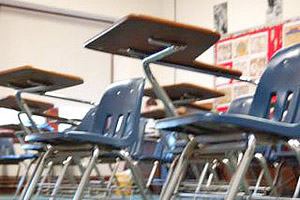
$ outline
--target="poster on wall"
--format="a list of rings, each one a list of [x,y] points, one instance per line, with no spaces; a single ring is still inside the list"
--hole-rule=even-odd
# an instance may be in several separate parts
[[[223,34],[227,33],[228,28],[227,17],[227,2],[223,2],[225,3],[218,4],[213,7],[214,21],[214,25],[216,30]]]
[[[283,25],[283,44],[285,47],[288,46],[298,43],[299,43],[300,39],[300,21],[294,21],[287,23]]]
[[[219,42],[215,45],[215,58],[216,64],[222,67],[241,71],[243,75],[254,81],[258,80],[263,73],[271,56],[279,49],[282,47],[282,24],[270,27],[263,27],[259,29],[251,30],[234,34],[223,36]],[[249,95],[255,93],[256,86],[253,84],[217,77],[215,80],[215,88],[227,94],[223,97],[215,100],[215,107],[217,111],[226,111],[231,101],[240,96]]]

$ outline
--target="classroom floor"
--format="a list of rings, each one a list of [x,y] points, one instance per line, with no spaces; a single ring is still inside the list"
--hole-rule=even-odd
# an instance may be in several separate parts
[[[0,200],[10,200],[14,199],[14,196],[12,195],[0,195]],[[141,200],[143,199],[139,196],[133,196],[129,197],[129,195],[127,199],[126,197],[126,200]],[[50,198],[48,197],[39,197],[35,198],[35,200],[45,200]],[[113,200],[121,200],[123,199],[119,196],[116,196],[109,199]],[[151,200],[158,200],[159,198],[159,196],[152,196]],[[64,198],[60,197],[62,198],[58,198],[56,199],[63,200],[69,200],[73,198]],[[98,198],[89,198],[92,199],[100,199]],[[86,199],[90,199],[88,198],[83,198]]]

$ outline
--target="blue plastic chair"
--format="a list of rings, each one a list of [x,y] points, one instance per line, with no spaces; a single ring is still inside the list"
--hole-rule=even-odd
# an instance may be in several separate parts
[[[19,178],[19,180],[15,194],[15,196],[17,196],[21,190],[26,179],[27,179],[28,173],[28,169],[29,169],[31,165],[37,157],[37,155],[35,154],[26,153],[22,154],[16,154],[14,148],[13,138],[5,137],[0,137],[0,165],[19,165],[20,168],[22,163],[23,164],[25,169],[25,174],[16,178]],[[30,164],[29,165],[25,164],[24,163],[25,160],[31,160]]]
[[[247,95],[245,96],[241,96],[235,99],[231,102],[228,110],[227,113],[236,114],[248,114],[250,110],[253,99],[253,95]]]
[[[25,140],[29,142],[40,142],[50,144],[52,144],[52,148],[47,151],[42,158],[43,162],[40,161],[41,169],[47,156],[53,152],[56,146],[75,146],[87,144],[92,145],[94,149],[88,165],[86,168],[74,199],[80,199],[83,191],[88,180],[93,166],[98,158],[105,157],[105,155],[117,154],[118,155],[128,162],[129,166],[133,169],[132,171],[137,184],[144,198],[146,197],[143,183],[136,171],[135,167],[132,162],[129,154],[125,150],[135,143],[135,142],[139,137],[139,127],[140,111],[144,88],[144,79],[140,78],[122,81],[111,84],[106,90],[98,106],[91,109],[84,118],[79,126],[75,130],[71,130],[61,133],[52,133],[34,134],[26,136]],[[36,178],[32,178],[37,181],[32,182],[24,199],[30,199],[39,178],[41,172],[35,174]]]
[[[7,138],[3,137],[5,138],[0,138],[0,164],[18,164],[23,161],[29,159],[34,159],[37,157],[36,154],[28,154],[30,153],[23,154],[17,155],[19,154],[15,154],[13,143],[11,138]]]
[[[285,140],[299,137],[300,129],[299,119],[300,115],[299,108],[300,81],[299,77],[300,71],[300,44],[297,44],[281,50],[272,57],[269,64],[261,78],[256,91],[248,114],[221,113],[201,112],[181,117],[175,117],[168,119],[161,120],[156,123],[156,128],[161,129],[182,131],[184,126],[188,125],[193,127],[192,131],[187,132],[196,136],[187,146],[182,157],[182,163],[186,162],[189,156],[196,145],[204,141],[202,136],[207,136],[211,137],[218,136],[219,140],[234,140],[228,133],[238,133],[238,137],[242,140],[248,138],[246,149],[244,156],[236,172],[235,179],[231,179],[230,187],[224,199],[234,199],[236,195],[242,179],[245,174],[251,160],[255,149],[256,143],[266,142],[272,144],[276,144],[279,139]],[[171,198],[175,186],[171,184],[166,193],[160,198],[165,199]],[[271,101],[275,96],[277,100],[275,101],[274,116],[270,115]],[[178,181],[180,172],[173,177],[173,182]],[[256,142],[256,138],[260,138]]]

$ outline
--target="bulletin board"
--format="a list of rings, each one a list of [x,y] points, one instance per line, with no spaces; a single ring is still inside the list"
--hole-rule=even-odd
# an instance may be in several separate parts
[[[268,62],[275,52],[284,47],[300,42],[300,18],[292,19],[276,25],[265,27],[261,27],[254,29],[228,35],[224,35],[221,39],[215,46],[215,64],[225,68],[239,70],[242,72],[243,76],[249,77],[254,81],[259,79],[264,71]],[[226,111],[231,101],[237,97],[255,93],[256,86],[253,84],[217,77],[215,80],[215,88],[220,91],[224,92],[226,96],[216,99],[215,104],[216,111]]]

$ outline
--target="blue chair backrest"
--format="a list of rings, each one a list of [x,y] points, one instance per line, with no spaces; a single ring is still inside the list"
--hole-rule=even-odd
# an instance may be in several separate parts
[[[290,123],[299,122],[300,118],[299,106],[300,84],[300,42],[299,44],[293,45],[279,51],[272,57],[266,69],[261,78],[256,91],[249,113],[249,115],[265,118],[271,119],[277,121],[282,121]],[[270,115],[270,110],[272,109],[271,100],[276,96],[276,101],[274,107],[274,114]]]
[[[229,113],[240,114],[248,114],[253,100],[253,95],[249,95],[245,96],[239,97],[232,101],[229,108],[227,112]]]
[[[130,152],[130,155],[134,157],[138,157],[142,155],[142,151],[144,147],[144,136],[145,130],[148,120],[149,119],[144,118],[140,118],[139,123],[139,129],[137,137],[135,141],[132,145],[128,147],[127,152]]]
[[[143,78],[137,78],[135,79],[121,81],[111,84],[106,90],[98,106],[91,109],[84,118],[81,123],[76,129],[78,131],[86,131],[99,134],[107,138],[114,138],[116,142],[116,146],[120,148],[124,148],[129,146],[137,140],[139,132],[139,128],[140,112],[145,82]]]
[[[0,155],[13,155],[15,154],[12,138],[8,138],[2,137],[4,138],[0,138]]]
[[[89,131],[89,130],[94,119],[94,114],[97,108],[97,106],[96,106],[92,108],[91,108],[84,117],[81,122],[74,130],[81,131]]]

